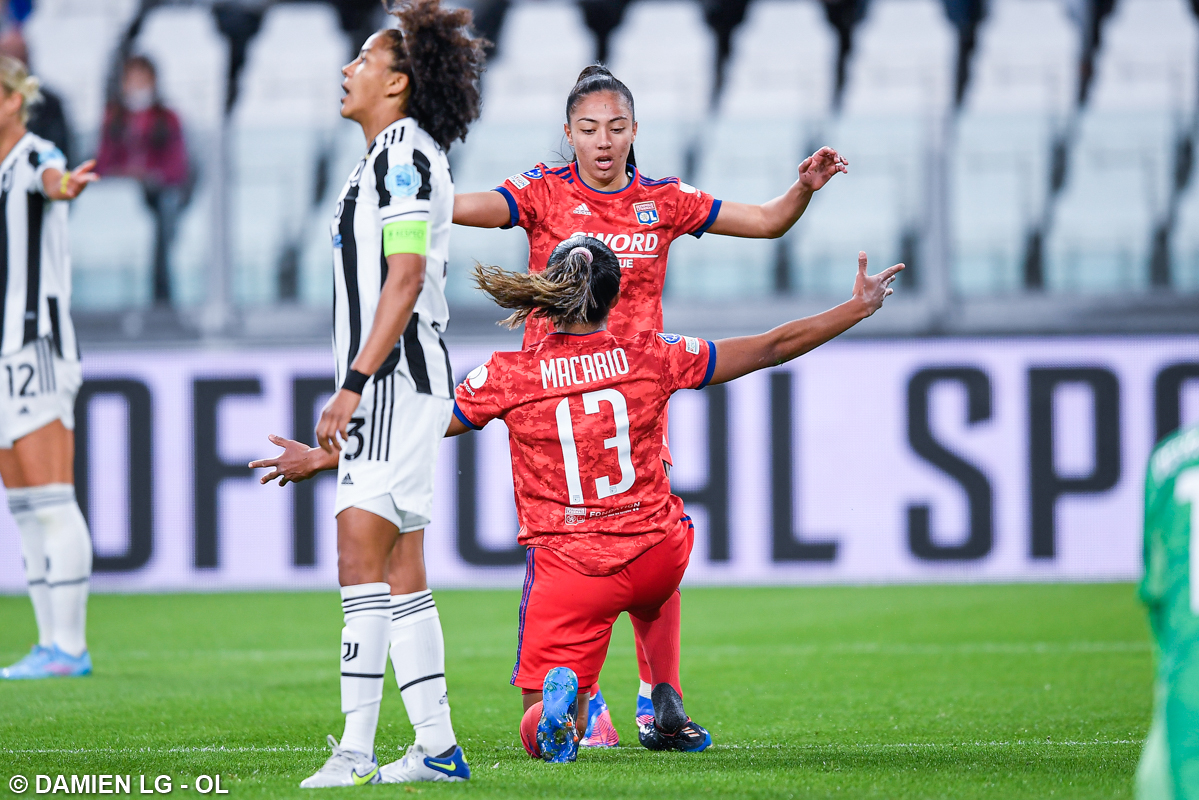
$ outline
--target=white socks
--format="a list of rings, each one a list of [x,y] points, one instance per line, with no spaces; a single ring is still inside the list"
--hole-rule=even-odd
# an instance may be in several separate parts
[[[346,715],[345,727],[340,746],[369,756],[373,754],[387,658],[390,586],[386,583],[367,583],[340,588],[345,624],[342,633],[341,662],[341,692],[342,710]]]
[[[92,545],[86,522],[75,500],[74,486],[67,484],[49,484],[21,490],[26,507],[31,510],[41,531],[42,547],[47,564],[45,576],[52,626],[52,641],[59,649],[72,656],[79,656],[87,649],[85,633],[88,586],[92,564]],[[22,540],[26,539],[22,525]]]
[[[652,699],[652,685],[649,683],[639,679],[639,696],[649,699]]]
[[[39,646],[50,647],[53,643],[53,618],[50,600],[50,591],[46,581],[47,565],[42,528],[29,501],[30,488],[7,489],[7,498],[10,510],[16,521],[19,529],[21,548],[29,594],[33,606],[38,632]]]
[[[415,731],[416,742],[430,755],[439,756],[455,746],[456,739],[452,726],[445,677],[443,636],[438,613],[430,589],[419,592],[391,597],[390,653],[393,667],[407,713]]]

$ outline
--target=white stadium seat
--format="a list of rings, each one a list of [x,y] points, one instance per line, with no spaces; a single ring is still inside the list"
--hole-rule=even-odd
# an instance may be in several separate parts
[[[794,183],[807,132],[803,125],[795,121],[768,121],[720,118],[705,135],[696,185],[718,199],[749,203],[760,203],[782,194]],[[670,251],[671,296],[713,298],[759,296],[772,291],[781,242],[771,240],[751,240],[706,234],[697,247],[684,245]]]
[[[633,95],[639,128],[635,151],[639,168],[649,177],[657,178],[682,175],[687,153],[694,142],[698,124],[707,117],[710,108],[715,68],[716,39],[703,18],[699,4],[685,0],[639,0],[628,7],[622,24],[612,36],[611,63],[613,73],[629,87]]]
[[[877,0],[870,5],[867,17],[856,30],[842,103],[843,112],[853,115],[924,115],[946,113],[952,105],[956,72],[957,34],[945,16],[942,4],[936,0]]]
[[[1170,244],[1171,285],[1175,290],[1191,292],[1199,291],[1199,182],[1193,178],[1179,202]]]
[[[1195,108],[1196,73],[1199,68],[1199,23],[1184,0],[1122,0],[1103,26],[1102,45],[1095,66],[1095,76],[1090,91],[1089,106],[1097,111],[1114,112],[1168,111],[1175,115],[1179,124],[1189,123]]]
[[[105,87],[110,68],[125,22],[114,14],[94,13],[86,6],[58,17],[53,7],[48,8],[39,3],[25,25],[24,30],[30,52],[31,69],[43,84],[63,98],[66,116],[82,154],[91,154],[97,145],[105,107]]]
[[[149,57],[156,66],[159,92],[165,104],[179,115],[187,129],[211,132],[221,123],[224,114],[228,71],[228,44],[218,30],[211,10],[200,6],[158,6],[147,14],[133,48],[136,53]]]
[[[73,277],[73,307],[83,310],[117,310],[147,304],[151,295],[151,271],[154,236],[154,219],[145,203],[142,187],[135,180],[124,178],[109,178],[92,185],[71,205],[70,231]]]
[[[340,69],[349,56],[349,43],[332,8],[321,4],[283,3],[269,7],[258,35],[250,44],[230,127],[231,227],[234,301],[242,305],[269,303],[277,298],[278,268],[286,247],[298,245],[315,201],[316,167],[320,153],[332,143],[339,125]]]
[[[831,108],[838,48],[837,36],[828,21],[822,5],[814,0],[758,0],[750,5],[744,22],[735,29],[720,104],[721,116],[745,119],[819,119],[825,117]]]
[[[985,114],[964,114],[957,122],[956,145],[950,157],[950,226],[953,284],[963,294],[986,294],[1018,291],[1023,285],[1022,269],[1029,235],[1042,221],[1049,192],[1053,124],[1047,115]]]
[[[980,24],[963,106],[970,112],[981,114],[1047,114],[1060,123],[1066,119],[1076,104],[1078,89],[1080,34],[1077,24],[1067,15],[1064,5],[1058,0],[997,0]]]
[[[1162,115],[1090,115],[1081,120],[1079,136],[1070,158],[1066,185],[1054,211],[1052,226],[1045,253],[1045,286],[1052,291],[1110,293],[1145,288],[1148,284],[1148,262],[1153,228],[1165,210],[1168,190],[1162,161],[1170,154],[1166,142],[1172,141],[1170,119]]]
[[[595,50],[594,35],[588,30],[578,4],[561,0],[527,1],[516,4],[508,10],[499,38],[497,55],[489,64],[483,79],[483,123],[561,124],[564,120],[567,97],[582,69],[593,61]]]

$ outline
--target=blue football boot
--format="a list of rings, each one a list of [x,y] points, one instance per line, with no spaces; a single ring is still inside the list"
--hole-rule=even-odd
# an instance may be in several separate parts
[[[34,679],[50,677],[52,676],[44,670],[45,663],[50,660],[53,653],[53,648],[35,644],[28,654],[18,661],[8,667],[0,669],[0,679],[14,680],[25,679]]]
[[[536,729],[536,737],[542,759],[551,763],[567,763],[577,760],[578,740],[576,727],[578,684],[577,676],[570,668],[556,666],[547,673],[543,683],[542,702],[542,713]]]
[[[653,728],[654,721],[654,710],[652,699],[638,694],[635,720],[639,733],[646,732]]]
[[[90,675],[93,671],[89,651],[85,650],[78,656],[72,656],[65,652],[55,645],[50,657],[45,663],[43,667],[51,676],[64,677],[81,677]]]
[[[580,742],[580,747],[593,748],[600,748],[615,747],[619,745],[619,736],[612,722],[609,709],[603,698],[602,692],[597,688],[596,692],[590,699],[588,709],[588,723],[586,732]]]
[[[655,714],[653,721],[647,726],[639,728],[639,742],[648,749],[657,751],[672,750],[683,752],[700,752],[711,745],[711,737],[708,731],[690,719],[685,712],[682,699],[674,688],[665,682],[654,686],[652,693],[652,701]]]

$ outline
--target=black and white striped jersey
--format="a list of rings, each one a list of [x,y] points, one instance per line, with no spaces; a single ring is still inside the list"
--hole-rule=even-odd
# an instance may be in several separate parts
[[[334,345],[337,367],[336,383],[340,386],[371,329],[388,268],[383,252],[383,226],[400,220],[427,221],[428,231],[425,279],[406,330],[376,375],[380,377],[395,372],[407,378],[417,392],[451,399],[454,387],[448,352],[440,337],[448,322],[448,308],[444,291],[454,193],[448,160],[436,142],[409,117],[394,122],[376,137],[342,189],[331,229],[334,249]]]
[[[4,288],[4,301],[0,309],[0,356],[12,355],[31,342],[49,337],[58,356],[71,360],[78,360],[78,348],[70,316],[71,270],[68,242],[68,203],[49,200],[45,193],[42,180],[45,169],[67,170],[65,158],[54,144],[28,132],[18,142],[0,164],[0,283]]]

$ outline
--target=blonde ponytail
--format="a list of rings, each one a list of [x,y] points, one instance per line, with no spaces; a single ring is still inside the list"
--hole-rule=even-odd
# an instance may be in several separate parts
[[[40,91],[40,81],[29,73],[25,65],[18,60],[7,56],[0,56],[0,86],[3,86],[6,95],[10,95],[15,92],[22,96],[22,103],[20,113],[21,124],[27,123],[31,106],[42,99]]]

